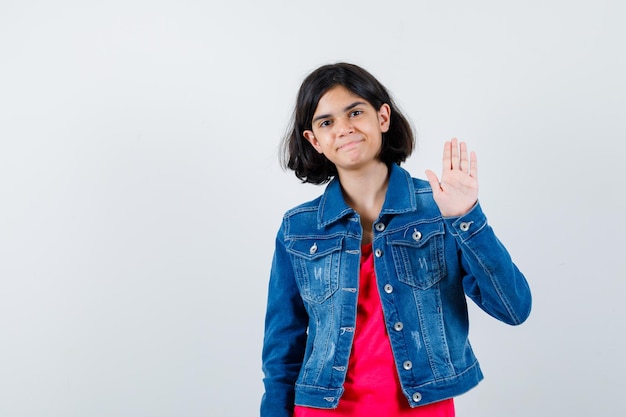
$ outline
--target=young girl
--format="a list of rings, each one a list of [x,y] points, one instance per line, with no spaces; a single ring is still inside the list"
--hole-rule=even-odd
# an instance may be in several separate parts
[[[261,417],[296,416],[455,416],[452,398],[474,387],[483,377],[468,340],[468,319],[466,295],[491,316],[511,325],[521,324],[530,313],[531,297],[528,284],[488,224],[478,202],[477,164],[476,155],[455,139],[444,144],[442,179],[431,170],[426,171],[427,181],[413,178],[399,166],[413,151],[414,139],[408,121],[397,109],[384,86],[369,73],[356,65],[342,63],[320,67],[305,79],[299,91],[291,129],[284,141],[285,163],[304,182],[319,184],[329,182],[323,195],[286,212],[277,235],[269,285],[263,354],[265,392],[261,405]]]

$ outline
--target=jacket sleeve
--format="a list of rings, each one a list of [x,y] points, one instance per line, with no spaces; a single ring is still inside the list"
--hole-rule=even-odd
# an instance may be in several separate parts
[[[529,286],[524,276],[513,262],[509,253],[495,235],[492,228],[488,225],[487,220],[478,202],[468,213],[460,217],[450,218],[445,218],[446,225],[455,238],[461,253],[461,261],[465,274],[462,282],[465,293],[483,310],[497,319],[511,325],[518,325],[525,321],[530,314],[532,299]]]
[[[265,329],[262,356],[262,363],[265,391],[262,398],[260,413],[261,417],[292,417],[294,408],[294,400],[295,384],[300,371],[305,351],[308,317],[296,283],[292,265],[289,255],[286,250],[283,236],[284,225],[278,232],[271,270],[268,292],[268,298],[265,321]]]

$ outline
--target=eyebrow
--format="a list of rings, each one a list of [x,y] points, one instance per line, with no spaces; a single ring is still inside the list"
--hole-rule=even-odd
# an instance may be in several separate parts
[[[346,112],[357,106],[362,105],[366,105],[367,103],[362,101],[358,101],[346,106],[343,110],[343,112]],[[332,115],[330,114],[324,114],[316,117],[312,120],[312,124],[319,120],[332,117]]]

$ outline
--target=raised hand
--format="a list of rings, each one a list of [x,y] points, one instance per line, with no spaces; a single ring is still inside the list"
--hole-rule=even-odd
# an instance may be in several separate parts
[[[426,170],[426,175],[433,191],[434,199],[444,217],[452,217],[464,215],[475,205],[478,197],[477,162],[476,154],[472,151],[468,156],[467,145],[463,142],[458,143],[458,139],[454,138],[444,144],[443,161],[443,168],[440,182],[433,170]]]

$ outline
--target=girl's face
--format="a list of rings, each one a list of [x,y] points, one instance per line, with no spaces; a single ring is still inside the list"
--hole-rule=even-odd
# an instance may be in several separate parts
[[[390,108],[388,104],[383,104],[380,109],[376,109],[367,101],[351,92],[342,86],[338,85],[327,91],[321,98],[314,113],[312,124],[312,130],[306,130],[303,135],[319,153],[323,154],[336,166],[339,173],[346,170],[360,169],[369,165],[380,163],[378,156],[382,143],[382,134],[388,131],[390,120]]]

